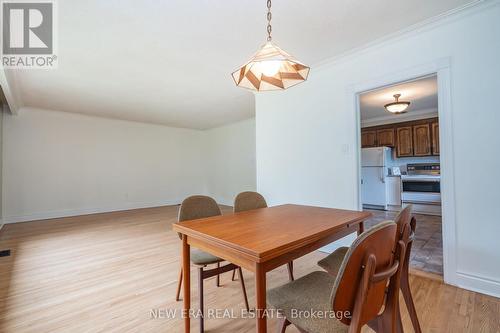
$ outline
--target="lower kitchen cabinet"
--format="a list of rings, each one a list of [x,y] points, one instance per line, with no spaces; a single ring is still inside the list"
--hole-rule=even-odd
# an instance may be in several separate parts
[[[386,181],[387,205],[390,206],[396,206],[396,208],[400,208],[401,204],[401,177],[397,176],[389,176],[391,177],[386,177]]]

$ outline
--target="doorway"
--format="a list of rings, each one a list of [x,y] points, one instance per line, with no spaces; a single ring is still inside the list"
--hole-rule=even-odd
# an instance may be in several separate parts
[[[441,191],[441,155],[439,123],[439,97],[437,72],[428,75],[377,87],[358,93],[359,133],[360,203],[363,210],[372,212],[373,216],[366,224],[370,227],[385,220],[393,220],[402,208],[412,204],[414,215],[417,220],[417,228],[410,261],[410,267],[415,270],[442,276],[444,272],[442,208]]]

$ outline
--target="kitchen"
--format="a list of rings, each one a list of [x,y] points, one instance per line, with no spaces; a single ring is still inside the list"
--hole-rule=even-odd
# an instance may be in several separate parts
[[[393,219],[401,209],[411,204],[417,221],[417,227],[411,264],[413,268],[434,274],[442,275],[443,269],[441,203],[441,183],[437,78],[435,74],[406,82],[360,94],[361,132],[361,198],[364,210],[372,211],[374,218],[368,224],[374,224],[387,219]]]

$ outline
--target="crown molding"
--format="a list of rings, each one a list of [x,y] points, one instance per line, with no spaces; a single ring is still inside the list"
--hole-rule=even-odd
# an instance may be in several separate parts
[[[319,70],[324,69],[350,59],[351,57],[360,55],[378,48],[384,47],[406,38],[425,32],[450,23],[462,18],[478,13],[500,4],[500,0],[476,0],[476,1],[466,4],[425,20],[393,33],[389,34],[358,47],[351,49],[336,56],[331,57],[317,63],[310,69]]]

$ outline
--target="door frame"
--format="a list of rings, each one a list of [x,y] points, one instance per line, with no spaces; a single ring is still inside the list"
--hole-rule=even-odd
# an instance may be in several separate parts
[[[390,73],[381,77],[354,85],[348,88],[348,97],[352,104],[350,108],[355,115],[356,127],[356,147],[353,151],[357,151],[356,157],[357,167],[357,195],[358,209],[362,210],[361,193],[361,135],[360,94],[373,90],[409,81],[423,77],[436,74],[438,86],[438,112],[440,132],[439,136],[440,142],[441,181],[442,215],[443,257],[443,272],[445,282],[454,285],[458,284],[456,246],[455,176],[454,167],[453,128],[453,120],[451,100],[451,58],[441,58],[431,62],[396,72]]]

